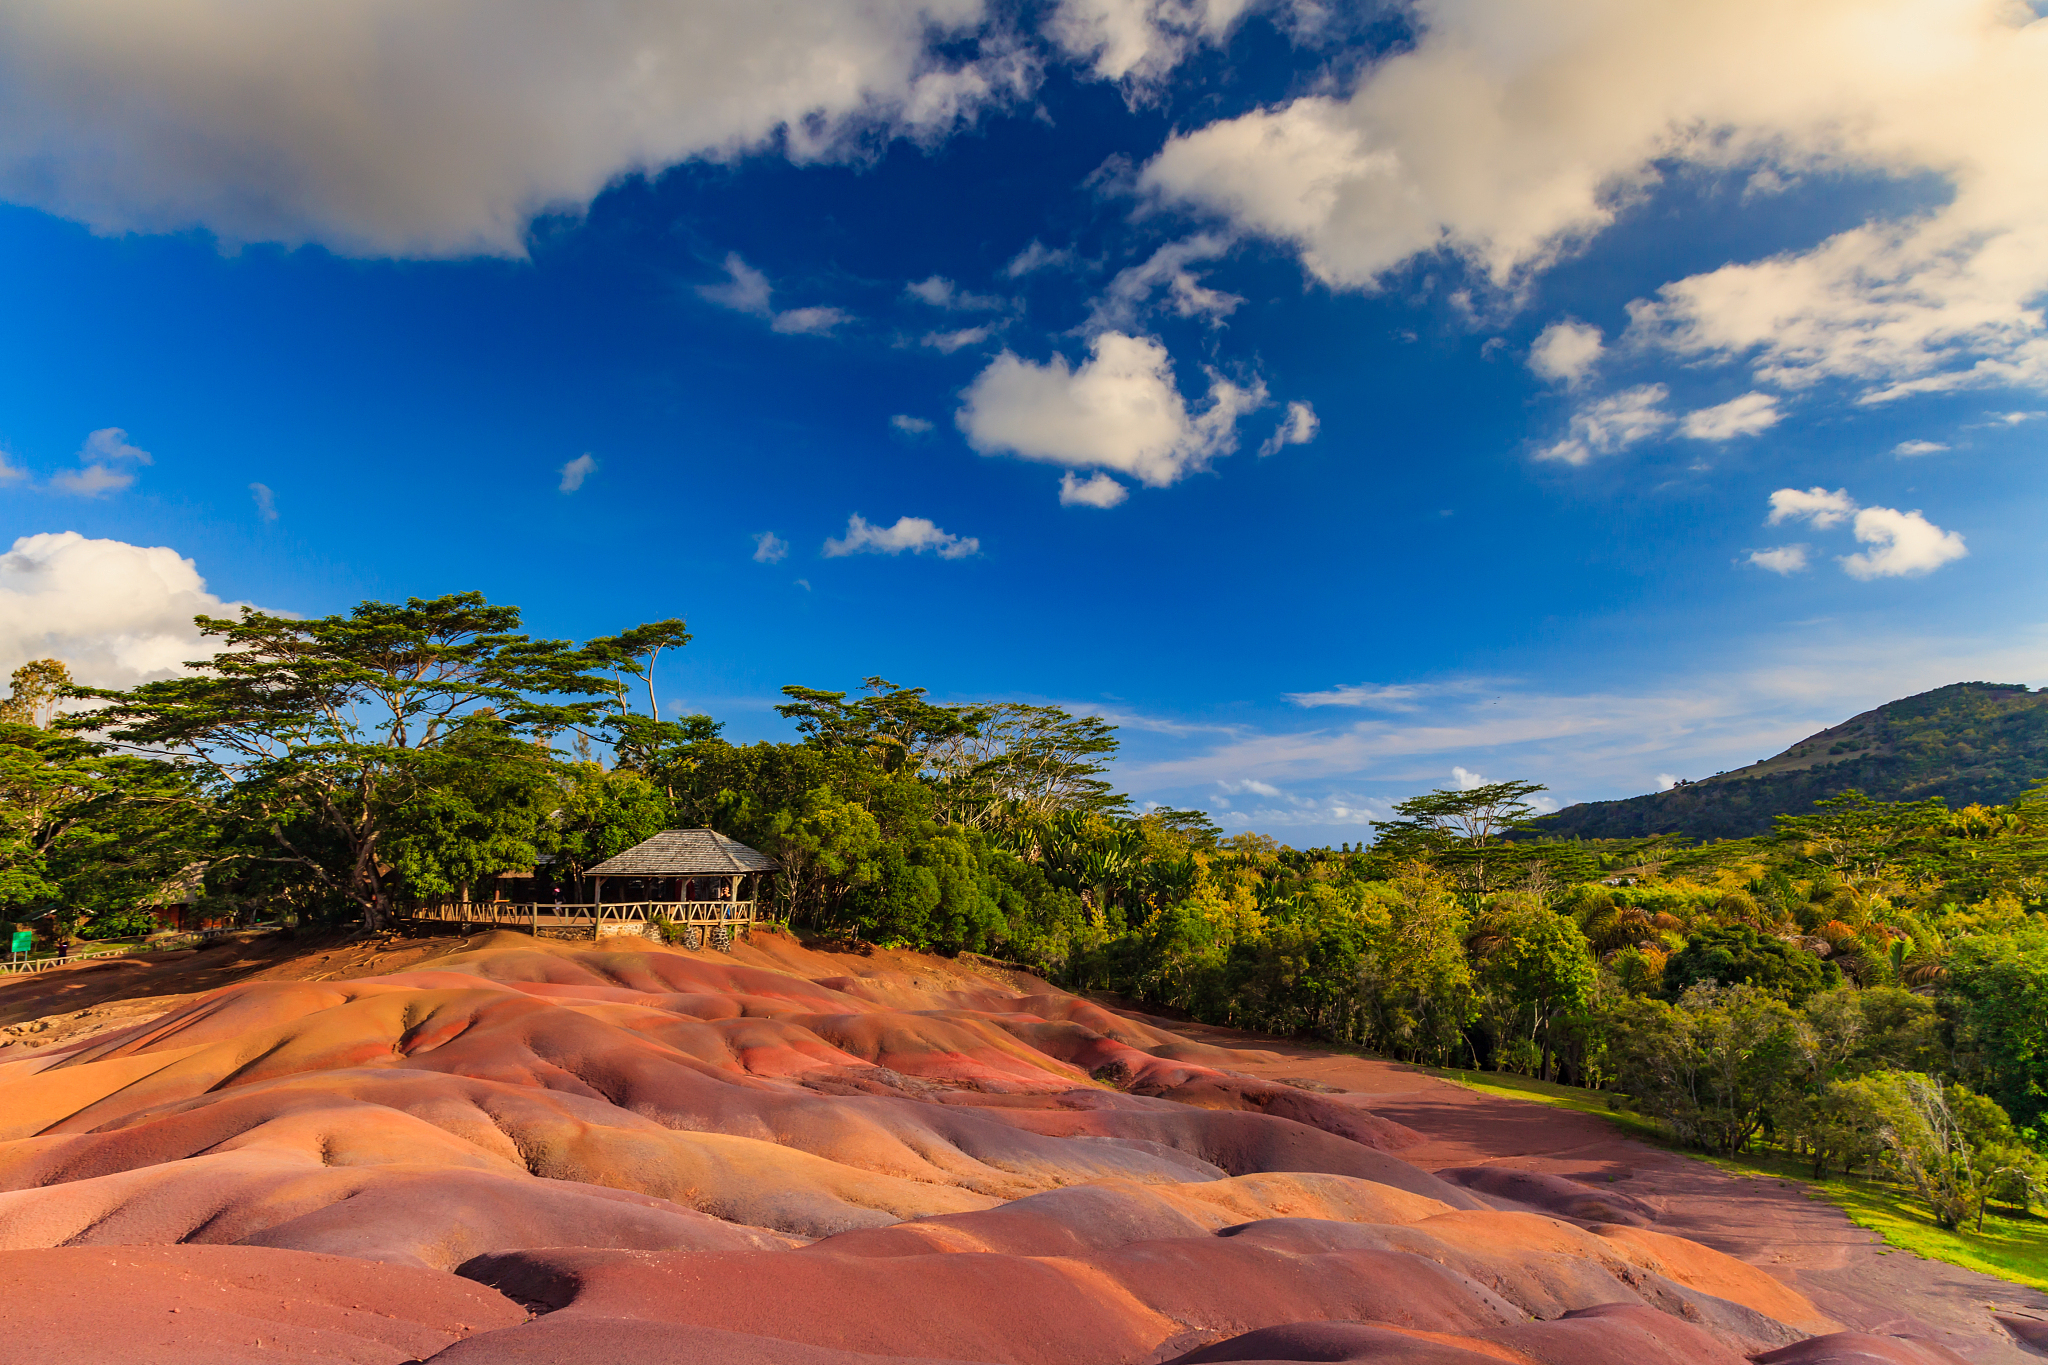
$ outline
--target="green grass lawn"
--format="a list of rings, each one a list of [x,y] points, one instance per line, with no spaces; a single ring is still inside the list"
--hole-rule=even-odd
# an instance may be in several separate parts
[[[1430,1072],[1482,1093],[1543,1103],[1600,1117],[1636,1138],[1711,1164],[1736,1176],[1792,1180],[1808,1187],[1809,1195],[1840,1206],[1852,1221],[1882,1236],[1888,1245],[1927,1258],[1944,1261],[2041,1290],[2048,1290],[2048,1220],[2031,1216],[2009,1217],[1994,1209],[1987,1214],[1981,1234],[1968,1227],[1951,1232],[1939,1228],[1905,1189],[1887,1182],[1835,1176],[1813,1181],[1810,1164],[1782,1153],[1765,1152],[1724,1160],[1678,1149],[1654,1119],[1609,1109],[1607,1094],[1508,1074],[1429,1068]]]

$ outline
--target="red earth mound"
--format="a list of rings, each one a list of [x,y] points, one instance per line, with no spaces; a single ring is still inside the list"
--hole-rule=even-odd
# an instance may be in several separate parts
[[[0,1267],[13,1285],[61,1287],[0,1297],[0,1337],[25,1360],[547,1361],[986,1362],[1300,1360],[1585,1362],[1938,1362],[1940,1346],[1840,1319],[1767,1270],[1679,1236],[1656,1202],[1527,1166],[1436,1158],[1446,1139],[1412,1097],[1306,1077],[1300,1055],[1107,1009],[1024,974],[966,959],[819,953],[781,933],[759,932],[729,955],[631,943],[560,945],[505,932],[467,941],[253,945],[0,987],[11,1042],[0,1047]]]

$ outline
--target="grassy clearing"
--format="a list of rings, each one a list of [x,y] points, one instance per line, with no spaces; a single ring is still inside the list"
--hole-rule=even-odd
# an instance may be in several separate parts
[[[1939,1228],[1906,1189],[1883,1181],[1833,1175],[1815,1182],[1807,1162],[1776,1151],[1752,1154],[1728,1160],[1679,1149],[1652,1118],[1609,1109],[1607,1094],[1506,1074],[1431,1068],[1431,1072],[1482,1093],[1543,1103],[1600,1117],[1640,1140],[1707,1162],[1735,1176],[1792,1180],[1808,1188],[1809,1196],[1838,1205],[1853,1222],[1878,1234],[1893,1247],[2048,1292],[2048,1221],[2030,1215],[2009,1218],[1995,1208],[1987,1213],[1982,1234],[1971,1228],[1949,1231]]]

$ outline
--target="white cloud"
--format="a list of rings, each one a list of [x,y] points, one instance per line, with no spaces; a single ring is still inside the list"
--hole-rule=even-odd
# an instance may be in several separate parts
[[[1781,489],[1771,494],[1768,524],[1804,519],[1818,529],[1829,529],[1850,520],[1856,541],[1873,548],[1839,559],[1845,571],[1857,579],[1922,575],[1968,554],[1963,536],[1932,525],[1918,510],[1907,512],[1881,507],[1862,508],[1842,489],[1831,492],[1817,486],[1809,490]],[[1752,554],[1752,562],[1779,572],[1791,572]],[[1805,566],[1804,547],[1790,547],[1800,550],[1799,569]]]
[[[737,252],[729,252],[723,263],[728,279],[723,283],[699,286],[696,292],[709,301],[731,310],[765,318],[772,315],[772,287],[764,273],[748,265]]]
[[[1945,531],[1927,521],[1919,511],[1902,512],[1891,508],[1871,507],[1857,512],[1852,526],[1857,541],[1874,548],[1841,559],[1845,571],[1859,579],[1922,575],[1968,554],[1962,535]]]
[[[1656,790],[1660,792],[1670,790],[1676,786],[1680,779],[1677,775],[1668,773],[1658,773],[1654,779]]]
[[[728,278],[722,282],[698,287],[696,292],[708,301],[734,311],[768,320],[774,332],[789,334],[825,334],[851,318],[840,309],[829,307],[807,307],[778,312],[772,305],[773,287],[764,273],[747,264],[737,252],[730,252],[722,263]]]
[[[90,432],[77,455],[82,463],[97,463],[121,460],[131,460],[144,465],[153,464],[151,454],[129,443],[127,432],[122,428],[110,427]]]
[[[1965,679],[2048,679],[2048,619],[2001,627],[1983,637],[1874,632],[1865,624],[1802,623],[1778,636],[1728,640],[1709,667],[1694,661],[1630,690],[1573,689],[1539,692],[1495,678],[1415,685],[1416,708],[1300,730],[1261,730],[1239,724],[1204,742],[1191,733],[1169,747],[1139,742],[1138,732],[1172,734],[1163,721],[1144,727],[1117,716],[1130,740],[1118,776],[1135,795],[1179,805],[1218,782],[1259,779],[1297,793],[1329,781],[1398,797],[1441,784],[1448,768],[1545,782],[1566,802],[1634,794],[1652,773],[1709,774],[1761,760],[1792,742],[1877,704]]]
[[[0,450],[0,485],[27,480],[30,476],[28,471],[13,465],[10,461],[7,452]]]
[[[1844,488],[1831,492],[1817,486],[1808,490],[1785,488],[1774,491],[1769,498],[1770,513],[1766,524],[1777,525],[1789,520],[1808,520],[1818,529],[1828,529],[1845,521],[1857,511],[1857,505]]]
[[[1805,571],[1808,567],[1808,546],[1800,543],[1750,552],[1748,561],[1751,565],[1785,576]]]
[[[599,466],[592,454],[586,452],[560,466],[558,490],[565,495],[578,491]]]
[[[84,497],[97,497],[103,494],[125,490],[135,482],[135,475],[127,469],[115,467],[117,462],[145,465],[154,463],[150,453],[131,444],[124,429],[110,427],[89,432],[78,453],[81,467],[75,470],[62,470],[51,476],[50,485],[58,491]]]
[[[1913,457],[1946,451],[1950,448],[1946,444],[1925,440],[1908,440],[1898,443],[1894,448],[1894,453],[1902,457]]]
[[[1573,319],[1564,319],[1547,326],[1531,346],[1528,364],[1531,370],[1546,380],[1576,387],[1586,380],[1601,359],[1604,349],[1603,334],[1599,328]]]
[[[1013,280],[1042,269],[1060,267],[1071,264],[1074,258],[1073,250],[1066,248],[1053,249],[1045,247],[1041,241],[1035,238],[1029,244],[1006,264],[1001,273],[1006,278]]]
[[[1990,414],[1995,423],[2008,426],[2014,426],[2032,420],[2048,416],[2048,414],[2040,411],[2010,411],[2010,412]]]
[[[1249,793],[1271,798],[1278,798],[1282,796],[1281,789],[1263,781],[1252,779],[1241,781],[1224,781],[1217,784],[1220,790],[1226,795],[1240,795]]]
[[[106,493],[124,490],[133,484],[135,476],[131,473],[95,464],[76,470],[62,470],[51,476],[51,485],[59,491],[83,497],[96,497]]]
[[[1427,699],[1460,691],[1472,691],[1478,684],[1462,683],[1453,685],[1395,684],[1348,684],[1321,691],[1286,694],[1286,700],[1297,706],[1308,708],[1331,706],[1354,707],[1382,711],[1405,712],[1416,710]]]
[[[1573,465],[1583,465],[1595,455],[1617,453],[1657,434],[1674,420],[1661,406],[1669,391],[1663,383],[1637,386],[1581,406],[1571,419],[1567,437],[1538,452],[1540,458],[1557,460]]]
[[[1776,425],[1782,418],[1775,396],[1757,392],[1750,392],[1718,405],[1688,413],[1683,422],[1682,433],[1692,439],[1718,442],[1758,434]]]
[[[224,602],[208,591],[193,562],[164,547],[149,548],[67,532],[21,536],[0,559],[0,674],[34,658],[55,657],[66,663],[78,680],[89,685],[123,687],[180,673],[184,662],[210,654],[217,646],[202,643],[192,619],[195,615],[231,616],[241,604]]]
[[[1096,302],[1087,325],[1089,330],[1119,329],[1131,330],[1154,292],[1164,286],[1168,305],[1178,317],[1200,317],[1213,326],[1219,323],[1245,301],[1241,297],[1205,287],[1197,274],[1187,268],[1191,262],[1218,258],[1232,246],[1229,238],[1215,234],[1201,234],[1157,248],[1144,263],[1121,270]]]
[[[249,487],[259,518],[266,522],[275,522],[279,517],[273,490],[263,483],[251,483]]]
[[[1090,358],[1075,369],[1059,354],[1042,366],[1004,350],[970,384],[955,420],[973,447],[983,454],[1007,452],[1029,459],[1079,468],[1097,467],[1122,473],[1153,487],[1164,487],[1236,448],[1238,419],[1267,401],[1263,382],[1244,388],[1211,372],[1207,407],[1191,414],[1178,388],[1165,347],[1153,340],[1111,331],[1093,337]]]
[[[923,344],[938,350],[945,354],[952,354],[964,348],[985,343],[997,330],[992,326],[984,325],[951,331],[927,333],[922,339]]]
[[[934,428],[934,423],[927,419],[905,414],[895,414],[889,420],[890,426],[899,433],[908,436],[920,436],[930,433]]]
[[[1103,79],[1151,82],[1164,75],[1199,42],[1220,42],[1253,0],[1061,0],[1047,27],[1052,39],[1071,56],[1090,62],[1094,74]]]
[[[890,527],[880,527],[869,524],[858,513],[850,516],[845,536],[825,541],[823,552],[826,557],[840,557],[860,553],[895,555],[907,552],[921,554],[930,549],[941,559],[959,559],[979,553],[979,540],[973,537],[960,537],[942,530],[926,518],[902,517]]]
[[[755,549],[752,557],[754,562],[768,564],[779,563],[786,557],[789,549],[788,543],[772,531],[765,531],[754,535]]]
[[[1005,301],[999,297],[962,291],[952,280],[934,274],[925,280],[906,284],[905,293],[933,307],[950,310],[971,311],[988,311],[1003,308]]]
[[[1059,500],[1062,506],[1085,506],[1103,509],[1115,507],[1128,499],[1128,490],[1124,485],[1106,474],[1098,472],[1085,481],[1077,480],[1072,471],[1066,471],[1061,474]]]
[[[729,160],[767,146],[803,161],[869,152],[876,130],[928,140],[946,134],[988,104],[1027,92],[1035,78],[1031,54],[999,29],[982,33],[977,55],[959,62],[937,55],[933,41],[973,40],[986,17],[983,0],[874,0],[856,6],[765,0],[736,5],[623,0],[595,14],[581,7],[454,0],[429,5],[332,0],[249,6],[238,0],[69,0],[0,12],[0,195],[115,233],[205,227],[229,241],[317,241],[352,255],[522,254],[526,223],[539,210],[578,210],[615,178],[696,158]]]
[[[1276,454],[1285,446],[1291,444],[1305,444],[1313,440],[1319,431],[1319,420],[1310,403],[1297,400],[1288,403],[1285,415],[1279,425],[1269,438],[1261,444],[1258,453],[1261,458]]]
[[[1630,341],[1690,358],[1751,361],[1762,381],[1795,387],[1831,375],[1863,385],[1870,400],[1981,383],[2048,385],[2048,323],[2036,303],[2048,283],[2048,145],[2032,130],[2048,125],[2048,44],[2031,7],[2008,0],[1723,0],[1417,0],[1414,46],[1365,69],[1350,92],[1316,93],[1177,135],[1141,172],[1139,186],[1161,199],[1213,211],[1238,228],[1293,244],[1316,277],[1336,287],[1378,288],[1388,272],[1429,253],[1453,253],[1497,286],[1511,290],[1606,229],[1674,163],[1749,174],[1754,189],[1820,173],[1942,177],[1952,192],[1940,206],[1872,220],[1813,246],[1671,282],[1631,310]]]
[[[851,319],[849,314],[837,308],[814,306],[783,311],[775,314],[770,325],[774,332],[787,334],[826,334]]]

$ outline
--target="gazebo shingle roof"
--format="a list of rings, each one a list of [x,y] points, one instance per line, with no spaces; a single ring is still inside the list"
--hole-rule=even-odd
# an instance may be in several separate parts
[[[775,859],[709,829],[667,830],[587,870],[588,877],[728,875],[775,871],[781,866]]]

